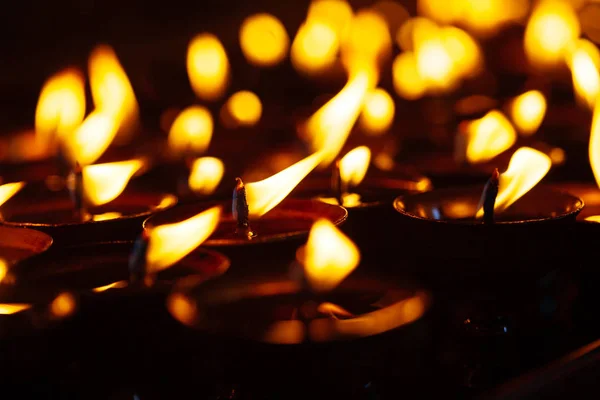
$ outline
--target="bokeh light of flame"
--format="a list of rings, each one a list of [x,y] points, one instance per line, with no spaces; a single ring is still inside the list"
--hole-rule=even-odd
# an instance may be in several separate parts
[[[25,182],[11,182],[13,183],[8,183],[0,185],[0,206],[11,198],[17,193],[25,186]]]
[[[510,109],[511,118],[515,126],[520,133],[525,136],[529,136],[535,133],[538,129],[542,122],[546,112],[547,106],[546,100],[543,94],[537,90],[530,90],[516,97],[512,102]]]
[[[223,163],[220,159],[213,157],[202,157],[197,159],[192,163],[191,170],[188,180],[188,184],[191,190],[200,195],[210,195],[216,190],[223,176],[225,167]]]
[[[195,249],[209,237],[218,225],[221,213],[221,206],[215,206],[181,222],[156,226],[148,228],[149,237],[148,250],[146,256],[146,267],[148,273],[155,273],[165,269],[176,263]]]
[[[597,102],[594,110],[591,128],[589,143],[589,147],[588,151],[590,164],[593,171],[594,176],[598,186],[600,187],[600,102]]]
[[[537,4],[530,17],[525,31],[524,42],[525,53],[531,65],[537,68],[544,69],[562,64],[565,60],[566,53],[574,41],[579,37],[580,31],[580,26],[578,18],[572,6],[568,1],[556,0],[541,0]]]
[[[495,202],[494,209],[497,212],[502,212],[528,192],[540,182],[550,169],[552,164],[550,158],[542,152],[529,147],[520,147],[511,157],[507,170],[500,174],[498,195]],[[479,209],[477,213],[477,217],[483,217],[483,209]]]
[[[0,259],[0,283],[2,283],[4,279],[7,275],[9,266],[7,261],[5,259],[1,258]]]
[[[126,281],[118,281],[116,282],[110,283],[110,284],[98,287],[92,289],[93,292],[98,293],[113,289],[119,289],[124,288],[128,286],[128,282]]]
[[[600,215],[592,215],[594,216],[589,216],[585,218],[585,221],[593,222],[598,223],[600,223]]]
[[[591,109],[594,108],[600,89],[600,76],[599,72],[600,64],[600,52],[596,46],[591,42],[585,39],[579,39],[574,45],[567,57],[567,63],[571,70],[574,89],[579,102]]]
[[[183,110],[175,119],[169,131],[168,142],[169,148],[176,153],[182,153],[189,152],[197,154],[202,153],[208,148],[213,134],[214,124],[212,116],[209,110],[202,106],[190,106]]]
[[[64,318],[69,316],[73,314],[77,307],[77,302],[75,298],[71,293],[67,292],[63,292],[54,298],[50,305],[50,312],[53,317],[60,318]]]
[[[19,303],[0,303],[0,315],[11,315],[31,308],[32,306],[31,304]]]
[[[361,10],[351,19],[348,34],[343,37],[340,43],[341,44],[340,51],[343,63],[352,74],[352,69],[366,67],[371,68],[375,68],[388,59],[391,54],[392,46],[392,41],[386,20],[378,13],[372,10]]]
[[[215,35],[207,33],[202,33],[193,38],[189,45],[187,55],[187,69],[188,75],[192,88],[198,97],[203,100],[212,101],[219,99],[224,94],[229,82],[230,72],[230,67],[228,58],[225,50],[221,42]]]
[[[85,116],[86,104],[85,95],[84,78],[83,74],[80,70],[73,68],[69,68],[58,73],[49,78],[43,85],[38,101],[35,114],[35,129],[36,135],[43,145],[52,145],[55,139],[61,140],[65,135],[70,134],[80,125]]]
[[[241,26],[239,35],[240,45],[243,52],[247,60],[252,64],[265,67],[273,66],[283,61],[287,55],[289,44],[289,37],[285,28],[279,19],[272,15],[263,13],[250,16],[244,20]]]
[[[117,198],[125,189],[130,179],[145,163],[141,160],[137,159],[118,162],[90,165],[83,168],[82,173],[84,195],[86,203],[91,206],[99,206],[107,203]]]
[[[419,73],[416,60],[414,53],[409,51],[399,54],[394,60],[392,68],[394,88],[397,94],[407,100],[415,100],[421,98],[426,94],[427,88],[426,84]]]
[[[192,325],[197,318],[198,314],[197,308],[195,303],[187,296],[181,293],[173,293],[168,297],[167,302],[167,307],[170,312],[177,320],[185,325]]]
[[[106,45],[100,45],[93,50],[89,59],[89,73],[90,85],[95,108],[112,116],[118,129],[116,134],[115,143],[120,144],[128,143],[136,131],[139,123],[139,107],[131,84],[113,49]]]
[[[480,163],[488,161],[510,148],[516,141],[517,136],[515,130],[508,119],[500,112],[496,110],[492,110],[483,117],[477,120],[469,122],[466,129],[467,141],[466,158],[469,163]]]
[[[87,116],[86,118],[76,131],[65,140],[64,144],[65,152],[65,157],[73,166],[76,162],[83,166],[94,163],[108,148],[115,137],[118,129],[118,122],[112,114],[96,110]]]
[[[304,267],[305,276],[312,290],[319,292],[330,291],[340,284],[358,265],[360,261],[360,253],[356,245],[329,221],[325,219],[318,219],[311,228],[306,245],[300,248],[297,253],[298,260]]]
[[[340,173],[340,177],[343,183],[349,187],[356,187],[363,181],[369,167],[371,158],[371,152],[369,148],[365,146],[360,146],[348,152],[340,161],[339,165]]]
[[[262,104],[259,97],[254,92],[243,90],[235,93],[228,99],[225,105],[228,119],[230,119],[232,127],[239,126],[254,126],[259,122],[262,115]]]
[[[261,181],[248,183],[245,184],[247,201],[248,205],[250,218],[259,218],[275,207],[288,196],[288,194],[323,160],[323,153],[316,152],[285,169]]]
[[[376,136],[381,135],[388,131],[393,121],[395,113],[395,105],[394,101],[388,92],[381,88],[377,88],[371,91],[366,95],[361,113],[359,119],[359,124],[364,132],[369,135]]]

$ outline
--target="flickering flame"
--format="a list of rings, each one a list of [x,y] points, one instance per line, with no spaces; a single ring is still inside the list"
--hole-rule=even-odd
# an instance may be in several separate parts
[[[495,212],[502,212],[507,208],[532,189],[549,172],[551,165],[551,161],[549,157],[540,151],[527,147],[520,147],[511,157],[507,170],[500,175],[499,180],[499,188],[494,207]],[[477,213],[477,217],[483,216],[483,209],[479,209]]]
[[[190,106],[182,111],[176,118],[171,127],[169,132],[168,141],[169,147],[174,151],[178,153],[189,151],[193,153],[203,153],[209,146],[212,136],[214,124],[212,116],[207,108],[200,106]]]
[[[196,193],[203,195],[210,195],[215,191],[222,179],[224,172],[224,164],[220,159],[213,157],[204,157],[194,160],[188,180],[189,187]]]
[[[117,289],[124,288],[128,286],[128,282],[126,281],[118,281],[110,284],[99,287],[93,288],[92,291],[98,293],[99,293],[112,289]]]
[[[306,74],[315,74],[327,70],[335,63],[339,47],[339,39],[335,31],[329,25],[318,22],[306,22],[300,26],[291,47],[290,55],[292,63],[295,69]]]
[[[287,168],[263,180],[245,184],[247,201],[248,205],[250,218],[258,218],[265,214],[276,206],[287,197],[290,192],[322,161],[323,155],[320,151],[301,160]]]
[[[567,62],[571,70],[574,89],[579,101],[587,106],[591,109],[593,109],[600,90],[600,75],[599,71],[600,65],[600,52],[596,46],[591,42],[585,39],[579,39],[574,46],[574,48],[568,55]]]
[[[408,100],[415,100],[420,98],[425,95],[427,89],[427,85],[420,75],[417,66],[417,61],[413,52],[403,52],[396,57],[392,65],[393,81],[395,90],[398,95]]]
[[[393,121],[395,112],[395,104],[388,92],[381,88],[377,88],[366,95],[361,115],[360,114],[359,123],[364,131],[370,135],[380,135],[386,132],[390,127]]]
[[[328,166],[337,156],[341,150],[352,128],[360,114],[365,96],[373,84],[374,79],[372,74],[366,70],[353,76],[339,93],[311,116],[306,125],[306,131],[313,151],[323,151],[322,167]]]
[[[77,304],[75,297],[71,293],[63,292],[54,299],[50,305],[50,310],[51,314],[55,317],[62,318],[72,315],[76,308]]]
[[[11,198],[17,193],[25,186],[25,182],[15,182],[11,183],[7,183],[0,186],[0,206]]]
[[[118,122],[113,115],[96,110],[86,117],[86,118],[73,135],[68,137],[65,142],[65,155],[72,165],[78,163],[83,166],[94,163],[107,149],[115,137],[118,129]]]
[[[371,152],[369,148],[365,146],[360,146],[350,151],[341,159],[339,164],[340,172],[340,178],[344,184],[350,187],[354,187],[360,184],[363,180],[369,167],[371,158]]]
[[[467,161],[471,163],[480,163],[490,160],[511,147],[516,142],[516,133],[513,127],[506,117],[500,112],[496,110],[492,110],[483,117],[468,124],[466,133],[468,141],[466,155]]]
[[[137,127],[139,116],[139,107],[131,84],[114,51],[110,46],[100,45],[94,49],[89,58],[89,71],[90,85],[95,108],[103,113],[111,116],[116,126],[117,131],[115,141],[119,144],[129,142]]]
[[[262,113],[262,104],[258,96],[252,92],[244,90],[235,93],[229,98],[226,104],[227,110],[235,125],[244,126],[252,126],[257,124],[261,117]]]
[[[377,12],[370,10],[361,10],[351,20],[348,33],[341,41],[341,55],[347,67],[352,67],[356,62],[371,64],[385,60],[391,53],[392,42],[386,20]]]
[[[527,136],[531,135],[537,131],[545,115],[547,106],[545,97],[540,91],[532,90],[517,96],[513,101],[510,109],[512,122],[513,121],[515,126],[520,133]]]
[[[289,37],[285,28],[279,19],[272,15],[264,13],[260,13],[251,16],[245,19],[241,26],[239,36],[240,44],[243,52],[247,60],[252,64],[259,66],[272,66],[278,64],[286,57],[289,45]]]
[[[306,245],[299,249],[297,256],[299,260],[304,266],[305,276],[311,288],[317,292],[330,291],[337,286],[357,267],[360,261],[360,253],[355,244],[329,221],[325,219],[319,219],[312,225]]]
[[[215,206],[181,222],[167,224],[149,228],[149,237],[148,250],[146,256],[146,265],[148,273],[155,273],[165,269],[176,263],[195,249],[209,237],[218,225],[221,213],[221,206]]]
[[[525,32],[524,43],[526,55],[532,65],[543,68],[557,65],[562,63],[569,47],[579,36],[580,32],[580,26],[578,18],[570,3],[566,1],[556,0],[542,0],[536,6],[528,22]]]
[[[0,303],[0,315],[11,315],[31,308],[32,306],[31,304],[19,303]]]
[[[93,206],[99,206],[107,203],[118,197],[125,189],[130,179],[145,163],[138,159],[125,161],[109,163],[90,165],[83,168],[82,173],[84,195],[86,204]]]
[[[61,139],[67,134],[71,133],[80,125],[84,118],[86,105],[85,97],[84,78],[82,72],[77,69],[67,69],[56,74],[49,78],[43,85],[37,104],[35,116],[35,128],[36,134],[44,144],[49,144],[56,138]]]
[[[592,120],[590,137],[589,144],[589,158],[591,167],[598,186],[600,187],[600,102],[597,102],[594,111]]]
[[[191,42],[188,48],[187,59],[187,70],[191,85],[194,91],[199,98],[210,101],[220,98],[224,93],[228,85],[230,70],[229,62],[224,47],[216,36],[207,33],[203,33],[195,37]]]

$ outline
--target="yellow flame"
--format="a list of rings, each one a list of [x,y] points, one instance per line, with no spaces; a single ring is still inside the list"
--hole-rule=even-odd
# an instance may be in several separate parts
[[[235,93],[229,98],[226,104],[227,110],[233,120],[234,124],[242,126],[252,126],[257,124],[261,117],[262,113],[262,103],[257,95],[250,91],[243,90]]]
[[[417,62],[414,53],[410,52],[403,52],[396,57],[392,65],[393,81],[395,90],[398,95],[408,100],[415,100],[420,98],[425,95],[427,88],[426,83],[420,75],[417,66]]]
[[[390,127],[393,121],[395,112],[395,104],[388,92],[381,88],[376,89],[371,91],[366,95],[361,115],[360,116],[359,123],[365,132],[370,135],[380,135],[386,132]]]
[[[499,180],[499,188],[494,207],[494,211],[501,212],[507,208],[532,189],[537,183],[541,181],[551,168],[551,161],[549,157],[540,151],[527,147],[520,147],[511,157],[507,170],[500,175]],[[483,209],[479,209],[477,213],[477,217],[483,216]]]
[[[351,78],[342,90],[308,119],[306,129],[313,151],[324,151],[321,167],[326,167],[335,159],[341,150],[352,128],[360,114],[365,96],[373,83],[373,77],[369,72],[365,71],[357,74]]]
[[[194,153],[202,153],[207,149],[211,141],[214,125],[212,116],[207,108],[200,106],[190,106],[182,111],[176,118],[171,127],[169,132],[168,141],[169,147],[176,152],[182,152],[191,151]]]
[[[360,254],[358,249],[355,244],[329,221],[325,219],[319,219],[312,225],[306,245],[299,252],[299,260],[304,266],[305,275],[309,284],[313,290],[321,292],[332,290],[356,268],[360,261]]]
[[[8,266],[9,266],[7,261],[1,258],[0,259],[0,283],[2,283],[8,272]]]
[[[585,218],[585,221],[596,222],[596,223],[600,223],[600,215],[592,215],[594,216],[589,216]]]
[[[597,102],[594,110],[592,122],[591,129],[589,144],[589,156],[590,164],[592,168],[594,176],[599,187],[600,187],[600,102]]]
[[[63,292],[54,299],[50,305],[50,310],[51,314],[55,317],[62,318],[66,317],[70,315],[75,311],[77,304],[75,297],[71,293]]]
[[[467,32],[455,27],[443,27],[440,32],[444,45],[453,63],[454,72],[461,77],[466,77],[471,76],[477,73],[481,67],[483,58],[478,44]]]
[[[180,222],[153,227],[149,229],[149,240],[146,258],[147,272],[154,273],[166,269],[179,261],[195,249],[209,237],[218,225],[221,213],[221,206],[216,206],[202,212],[190,218]]]
[[[547,108],[546,99],[540,91],[535,90],[531,90],[520,95],[514,99],[510,108],[511,118],[519,132],[527,136],[531,135],[536,132],[543,120]]]
[[[516,133],[513,127],[506,117],[500,112],[496,110],[492,110],[483,117],[477,120],[470,122],[467,128],[467,147],[466,158],[471,163],[480,163],[490,160],[504,151],[510,148],[516,141]]]
[[[315,0],[311,2],[308,10],[306,20],[312,22],[317,22],[329,26],[333,31],[337,37],[343,39],[348,35],[353,16],[353,11],[351,5],[345,0]]]
[[[204,157],[194,160],[188,180],[189,187],[196,193],[203,195],[210,195],[215,191],[222,179],[224,172],[224,164],[220,159],[213,157]]]
[[[404,6],[397,2],[390,0],[380,0],[375,3],[372,7],[372,11],[373,10],[381,15],[386,21],[388,25],[389,29],[391,33],[396,33],[401,26],[405,21],[409,19],[410,15]]]
[[[334,29],[326,24],[318,22],[306,22],[300,26],[291,47],[290,56],[293,65],[296,70],[308,74],[316,74],[329,69],[335,63],[337,54],[339,50],[339,40]]]
[[[189,44],[187,56],[187,70],[191,85],[194,91],[199,98],[210,101],[220,98],[224,93],[228,85],[230,70],[229,62],[224,47],[216,36],[206,33],[197,35]]]
[[[107,203],[118,197],[125,189],[130,179],[145,163],[141,160],[130,160],[118,162],[90,165],[83,168],[82,173],[84,196],[87,204],[93,206],[99,206]]]
[[[115,141],[120,144],[128,142],[134,134],[139,122],[139,107],[131,84],[114,51],[110,46],[100,45],[93,50],[89,59],[89,69],[90,85],[95,108],[106,114],[111,115],[115,122],[117,130]]]
[[[360,184],[363,180],[369,167],[371,158],[371,152],[369,148],[365,146],[360,146],[350,151],[341,159],[339,164],[340,172],[340,177],[343,183],[351,187],[354,187]]]
[[[0,185],[0,206],[11,198],[17,193],[25,186],[25,182],[15,182],[11,183],[8,183]]]
[[[596,46],[591,42],[585,39],[579,39],[573,47],[575,48],[569,54],[567,58],[567,62],[571,70],[573,83],[574,88],[579,101],[587,106],[591,109],[593,109],[600,90],[600,76],[599,72],[600,62],[600,52]]]
[[[56,138],[61,139],[66,135],[71,133],[80,125],[84,118],[86,105],[85,97],[84,78],[82,72],[77,69],[71,68],[60,72],[49,78],[43,85],[37,104],[35,116],[35,128],[36,134],[44,144],[49,144]]]
[[[454,65],[454,61],[450,52],[442,35],[442,29],[435,24],[431,23],[421,23],[415,25],[413,29],[414,50],[416,57],[417,69],[421,77],[426,83],[429,89],[433,91],[447,90],[453,87],[456,83],[457,75]]]
[[[30,304],[18,303],[0,303],[0,315],[11,315],[28,309],[32,307],[32,305]]]
[[[526,56],[532,65],[539,68],[544,68],[553,66],[562,63],[569,47],[578,37],[580,33],[580,26],[578,18],[575,12],[569,2],[560,0],[543,0],[538,3],[530,17],[525,31],[524,44]]]
[[[93,221],[105,221],[119,218],[123,215],[122,214],[121,212],[111,211],[113,212],[109,212],[97,214],[93,214],[91,217]]]
[[[290,192],[322,161],[323,155],[320,151],[309,156],[287,168],[261,181],[249,183],[245,185],[250,218],[258,218],[265,214],[276,206],[287,197]]]
[[[239,37],[241,48],[247,60],[252,64],[259,66],[272,66],[278,64],[286,57],[289,45],[289,37],[285,28],[279,19],[272,15],[264,13],[260,13],[251,16],[245,19],[241,26]]]
[[[352,19],[350,23],[348,35],[341,42],[341,55],[348,68],[358,62],[364,62],[368,64],[383,61],[390,55],[392,42],[386,20],[377,12],[370,10],[361,10]]]
[[[117,289],[124,288],[128,286],[128,282],[126,281],[118,281],[110,284],[99,287],[93,288],[92,291],[98,293],[100,293],[106,291],[110,289]]]
[[[88,165],[94,163],[107,149],[115,137],[118,129],[118,124],[113,115],[96,110],[87,116],[79,128],[75,131],[74,135],[68,137],[65,143],[65,155],[72,165],[77,162],[81,165]]]

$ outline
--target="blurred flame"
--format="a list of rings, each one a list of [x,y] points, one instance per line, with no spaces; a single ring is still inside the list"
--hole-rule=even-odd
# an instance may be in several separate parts
[[[300,26],[291,47],[290,57],[293,65],[296,70],[310,75],[319,73],[328,69],[335,63],[339,47],[339,39],[333,29],[326,24],[318,22],[306,22]]]
[[[310,5],[307,14],[307,21],[322,23],[330,27],[335,33],[338,38],[345,38],[349,32],[351,22],[353,17],[353,13],[351,5],[345,0],[313,0]]]
[[[453,66],[453,59],[440,33],[441,29],[436,24],[420,24],[414,28],[414,45],[418,72],[421,77],[427,84],[429,89],[436,91],[449,89],[456,84],[456,75]]]
[[[124,288],[128,286],[128,282],[126,281],[118,281],[110,284],[99,287],[93,288],[92,291],[98,293],[100,293],[106,291],[110,289],[117,289]]]
[[[75,297],[71,293],[63,292],[54,299],[50,305],[50,310],[51,314],[55,317],[63,318],[68,316],[72,314],[75,310],[77,305]]]
[[[457,27],[443,27],[440,34],[450,57],[453,62],[453,67],[456,74],[462,77],[466,77],[471,76],[477,73],[481,67],[483,62],[483,58],[478,43],[467,33]]]
[[[109,212],[97,214],[92,215],[91,217],[93,221],[104,221],[114,219],[116,219],[122,216],[122,213],[113,211],[114,212]]]
[[[224,172],[224,164],[220,159],[213,157],[204,157],[194,160],[188,180],[189,187],[196,193],[203,195],[210,195],[215,191],[222,179]]]
[[[593,110],[600,89],[600,76],[599,72],[600,62],[600,52],[596,46],[591,42],[585,39],[579,39],[575,44],[567,57],[567,63],[571,69],[573,84],[578,100]]]
[[[187,296],[183,294],[179,293],[174,293],[170,295],[167,301],[167,307],[172,315],[180,322],[186,325],[192,325],[198,316],[196,304]]]
[[[392,65],[393,81],[395,90],[398,95],[408,100],[415,100],[425,95],[427,88],[426,84],[420,75],[417,66],[417,62],[414,53],[410,52],[403,52],[396,57]]]
[[[246,126],[252,126],[258,123],[262,114],[262,103],[257,95],[250,91],[243,90],[235,93],[229,98],[226,104],[227,111],[232,120],[235,125]]]
[[[575,12],[569,2],[560,0],[542,0],[536,6],[531,15],[526,27],[524,40],[525,52],[528,59],[533,66],[544,68],[553,66],[562,63],[569,47],[579,36],[580,32],[580,26],[578,18]]]
[[[340,51],[346,67],[351,68],[355,67],[357,63],[369,65],[374,65],[385,60],[390,56],[392,48],[392,42],[386,20],[378,13],[372,10],[361,10],[351,19],[348,34],[342,38]]]
[[[380,14],[386,21],[390,32],[395,34],[404,22],[411,16],[404,6],[397,2],[389,0],[381,0],[372,5],[372,10]]]
[[[191,106],[181,111],[171,126],[169,133],[168,140],[169,147],[174,151],[179,153],[189,151],[196,153],[202,153],[207,149],[211,141],[214,125],[212,116],[207,108],[200,106]]]
[[[527,136],[531,135],[537,131],[545,115],[547,104],[544,95],[539,91],[535,90],[531,90],[520,95],[514,99],[510,108],[511,118],[519,132]]]
[[[317,310],[320,313],[332,316],[332,317],[336,318],[340,317],[349,318],[355,317],[355,315],[350,312],[342,307],[336,304],[328,302],[325,302],[318,305]]]
[[[14,182],[12,183],[7,183],[0,186],[0,206],[11,198],[25,186],[25,182]]]
[[[589,216],[585,218],[585,221],[587,221],[599,223],[600,221],[600,215],[592,215],[594,216]]]
[[[112,115],[97,110],[89,114],[73,135],[68,137],[65,142],[65,155],[73,166],[76,162],[83,166],[94,163],[107,149],[115,137],[118,129],[118,123]]]
[[[469,122],[467,126],[467,148],[466,157],[468,162],[473,163],[480,163],[490,160],[511,147],[516,142],[516,133],[513,127],[506,117],[500,112],[496,110],[492,110],[483,117],[477,120]]]
[[[0,303],[0,315],[11,315],[28,309],[32,307],[32,304],[18,303]]]
[[[149,228],[149,237],[148,250],[146,256],[146,265],[148,273],[154,273],[166,269],[179,261],[195,249],[209,237],[218,225],[221,213],[221,206],[215,206],[181,222],[167,224]]]
[[[279,19],[272,15],[264,13],[260,13],[251,16],[245,19],[241,26],[239,37],[241,48],[247,60],[252,64],[259,66],[272,66],[278,64],[286,57],[289,45],[289,37],[285,28]]]
[[[84,118],[86,105],[85,97],[84,78],[82,72],[77,69],[71,68],[60,72],[52,76],[43,85],[37,104],[35,116],[35,128],[36,136],[46,145],[51,143],[56,138],[61,139],[66,135],[71,133],[80,125]]]
[[[597,102],[594,110],[591,128],[589,143],[589,158],[591,167],[598,186],[600,187],[600,102]]]
[[[299,260],[304,266],[305,275],[309,284],[313,290],[321,292],[332,290],[356,268],[360,261],[360,254],[358,249],[355,244],[328,220],[324,219],[319,219],[312,225],[306,245],[299,250],[298,255]]]
[[[139,107],[131,84],[114,51],[110,46],[100,45],[93,50],[89,59],[89,69],[90,85],[95,108],[105,114],[109,114],[114,121],[117,131],[115,140],[118,144],[127,143],[135,132],[139,121]]]
[[[364,102],[362,112],[359,119],[359,123],[364,131],[371,135],[380,135],[386,132],[392,124],[395,112],[395,104],[388,92],[381,88],[377,88],[367,93]]]
[[[245,184],[247,200],[250,218],[258,218],[265,214],[279,204],[322,160],[323,155],[320,151],[311,155],[283,170],[263,180]]]
[[[130,179],[145,163],[141,160],[129,160],[125,161],[108,163],[91,165],[84,167],[82,171],[83,186],[86,203],[92,206],[99,206],[107,203],[118,197],[125,189]]]
[[[187,70],[192,88],[198,97],[204,100],[211,101],[220,98],[224,93],[228,85],[230,70],[229,62],[224,47],[216,36],[208,33],[204,33],[196,36],[189,44],[187,56]]]
[[[350,151],[341,159],[339,164],[340,172],[340,177],[343,183],[350,187],[354,187],[360,184],[363,180],[369,167],[371,158],[371,152],[369,148],[365,146],[360,146]]]
[[[1,258],[0,259],[0,283],[2,283],[8,272],[8,265],[7,261]]]

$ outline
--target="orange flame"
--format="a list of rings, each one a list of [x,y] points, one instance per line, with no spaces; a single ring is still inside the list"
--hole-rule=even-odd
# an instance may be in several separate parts
[[[0,283],[2,283],[2,282],[7,275],[8,273],[8,266],[9,266],[7,261],[1,258],[0,259]]]
[[[585,39],[579,39],[573,47],[568,56],[567,61],[572,73],[573,85],[579,102],[584,104],[591,109],[593,109],[600,90],[600,75],[599,71],[600,65],[600,52],[595,44]]]
[[[532,90],[517,96],[513,101],[511,107],[511,118],[519,132],[527,136],[531,135],[536,132],[543,120],[547,108],[546,99],[540,91]]]
[[[591,167],[598,186],[600,187],[600,102],[597,102],[594,110],[592,122],[591,129],[589,144],[589,158]]]
[[[228,116],[232,121],[234,126],[255,126],[259,121],[262,114],[262,104],[258,96],[254,93],[249,91],[243,90],[235,93],[229,98],[225,106]]]
[[[99,206],[107,203],[118,197],[125,189],[130,179],[145,163],[141,160],[130,160],[126,161],[92,165],[84,167],[82,172],[84,195],[86,203],[93,206]]]
[[[377,88],[366,95],[362,112],[360,116],[359,123],[365,132],[371,135],[380,135],[386,132],[392,124],[395,112],[395,104],[388,92],[381,88]]]
[[[31,308],[33,304],[17,303],[0,303],[0,315],[11,315]]]
[[[11,198],[17,193],[25,186],[25,182],[15,182],[11,183],[7,183],[0,186],[0,206]]]
[[[191,151],[195,153],[202,153],[207,149],[211,141],[214,125],[212,116],[208,109],[202,106],[190,106],[182,111],[176,118],[169,131],[168,142],[170,148],[177,153]]]
[[[75,132],[74,135],[68,137],[65,142],[65,155],[72,165],[78,163],[81,165],[88,165],[94,163],[108,148],[115,137],[118,129],[118,123],[113,115],[96,110],[89,115]]]
[[[221,42],[215,35],[204,33],[196,36],[189,44],[187,55],[187,70],[192,88],[199,98],[210,101],[216,100],[224,94],[229,81],[230,67],[226,52]]]
[[[56,297],[54,299],[50,305],[50,311],[53,317],[62,318],[67,317],[73,314],[77,307],[77,302],[75,298],[72,294],[67,292],[63,292]]]
[[[341,159],[339,164],[340,172],[340,177],[343,183],[351,187],[354,187],[360,184],[364,178],[369,167],[371,158],[371,152],[369,148],[365,146],[360,146],[350,151]]]
[[[516,142],[516,132],[510,123],[502,113],[496,110],[492,110],[480,119],[470,122],[467,127],[467,149],[466,158],[471,163],[480,163],[490,160],[499,154],[508,149]]]
[[[92,291],[98,293],[99,293],[112,289],[117,289],[124,288],[128,286],[128,282],[126,281],[118,281],[110,284],[99,287],[93,288]]]
[[[260,13],[251,16],[245,19],[241,26],[239,35],[240,45],[247,60],[251,63],[258,66],[272,66],[278,64],[286,57],[289,45],[289,37],[285,28],[279,19],[272,15],[264,13]]]
[[[396,57],[392,65],[393,81],[395,90],[398,95],[408,100],[415,100],[424,96],[427,90],[427,85],[419,73],[417,66],[417,61],[413,52],[403,52]]]
[[[204,157],[194,160],[188,180],[189,187],[195,192],[202,195],[210,195],[215,191],[222,179],[224,172],[224,164],[220,159],[213,157]]]
[[[221,207],[217,206],[211,208],[183,221],[149,228],[149,238],[148,249],[146,257],[146,265],[148,273],[155,273],[165,269],[176,263],[195,249],[209,237],[218,225],[221,213]]]

